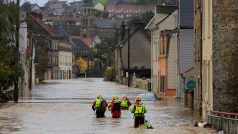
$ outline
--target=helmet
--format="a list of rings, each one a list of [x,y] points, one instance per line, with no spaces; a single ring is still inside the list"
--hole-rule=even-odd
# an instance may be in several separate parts
[[[98,99],[102,99],[102,95],[98,95],[97,98]]]
[[[129,97],[125,96],[122,98],[127,100],[128,98]]]
[[[141,101],[141,96],[136,96],[136,101]]]
[[[118,96],[113,96],[113,100],[119,99],[118,98]]]

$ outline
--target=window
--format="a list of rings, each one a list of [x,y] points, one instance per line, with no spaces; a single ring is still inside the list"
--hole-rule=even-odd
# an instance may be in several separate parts
[[[162,34],[160,37],[160,55],[164,55],[164,36]]]
[[[162,56],[166,56],[167,54],[168,45],[169,41],[168,34],[165,34],[165,32],[161,32],[160,39],[160,55]]]

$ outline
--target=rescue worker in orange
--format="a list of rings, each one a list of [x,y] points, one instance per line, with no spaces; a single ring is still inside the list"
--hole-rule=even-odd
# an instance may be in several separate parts
[[[111,112],[113,118],[120,118],[121,114],[121,102],[118,98],[118,96],[114,96],[112,101],[109,105],[108,108]]]
[[[105,112],[108,105],[106,101],[105,101],[101,95],[98,95],[96,99],[93,103],[92,108],[95,113],[95,111],[96,109],[96,113],[94,114],[96,114],[96,118],[100,118],[105,117]]]
[[[131,106],[131,102],[129,100],[127,96],[125,96],[122,98],[121,105],[123,110],[129,110],[127,109]]]
[[[131,113],[134,113],[134,127],[136,128],[142,125],[144,125],[145,119],[145,115],[144,115],[147,111],[146,107],[145,106],[141,101],[141,96],[137,96],[136,99],[136,103],[132,106]]]

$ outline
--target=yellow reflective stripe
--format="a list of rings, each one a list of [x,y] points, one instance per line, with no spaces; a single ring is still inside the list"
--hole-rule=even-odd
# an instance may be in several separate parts
[[[122,106],[124,107],[128,107],[127,101],[123,100],[122,101]]]
[[[137,105],[134,113],[137,114],[144,114],[144,106],[142,105]]]
[[[100,108],[101,102],[103,100],[99,99],[96,99],[96,103],[95,106],[96,108]]]

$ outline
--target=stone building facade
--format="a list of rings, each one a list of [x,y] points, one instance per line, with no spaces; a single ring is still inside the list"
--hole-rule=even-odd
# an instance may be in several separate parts
[[[237,39],[238,33],[238,2],[234,0],[213,0],[213,55],[212,60],[213,58],[213,82],[214,88],[213,86],[214,95],[213,102],[214,100],[213,106],[213,110],[215,111],[234,112],[238,112],[238,89],[237,91],[238,84],[237,80],[238,80],[238,37]]]
[[[238,3],[235,1],[225,0],[221,1],[215,0],[195,0],[195,20],[194,24],[195,30],[195,78],[197,81],[197,88],[195,89],[194,102],[194,108],[202,113],[204,118],[205,118],[209,111],[234,112],[238,112],[238,95],[237,97],[238,91],[237,89],[238,85],[237,81],[238,79],[238,59],[237,55],[238,51],[238,37],[237,39],[238,31],[238,7],[237,9]]]

